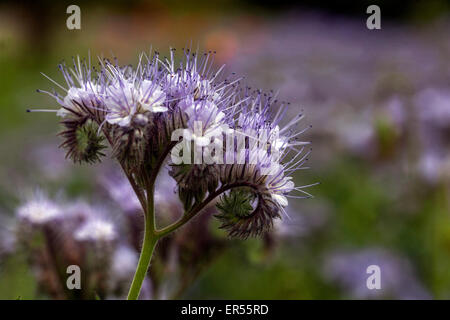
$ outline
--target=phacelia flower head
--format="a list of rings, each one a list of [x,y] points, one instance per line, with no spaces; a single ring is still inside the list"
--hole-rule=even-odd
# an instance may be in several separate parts
[[[284,116],[289,108],[289,103],[279,103],[273,93],[266,93],[241,86],[241,78],[224,74],[224,67],[214,68],[214,53],[199,54],[186,49],[179,61],[175,56],[175,50],[171,49],[169,58],[161,58],[157,52],[151,56],[142,53],[136,68],[130,66],[122,67],[118,63],[103,59],[99,59],[99,69],[91,69],[91,62],[76,60],[73,69],[61,68],[67,87],[57,84],[59,88],[65,91],[65,96],[54,93],[50,93],[62,107],[58,113],[63,117],[62,122],[65,129],[61,134],[64,140],[62,145],[67,151],[67,156],[76,162],[99,162],[104,155],[103,150],[108,143],[112,149],[112,156],[118,160],[143,209],[147,209],[146,201],[153,189],[158,173],[167,161],[170,167],[170,175],[175,179],[179,197],[186,211],[194,214],[216,198],[220,198],[217,205],[222,226],[232,236],[246,237],[261,234],[271,227],[275,218],[280,218],[290,198],[310,197],[303,187],[295,186],[292,173],[303,168],[310,150],[305,149],[308,142],[299,141],[300,135],[308,128],[297,130],[302,114],[286,122]]]
[[[138,76],[139,69],[135,71],[130,71],[126,68],[115,67],[110,63],[106,62],[106,67],[109,72],[109,81],[105,88],[104,102],[106,110],[106,121],[111,124],[117,124],[122,127],[132,127],[133,123],[144,125],[148,120],[148,113],[159,112],[164,112],[168,110],[165,106],[166,98],[165,92],[161,90],[161,85],[158,79],[154,75]]]
[[[235,111],[234,121],[229,126],[234,128],[235,136],[229,142],[232,147],[227,146],[227,161],[225,165],[220,166],[220,177],[222,188],[230,190],[222,196],[218,218],[222,221],[222,228],[227,229],[230,235],[245,237],[262,233],[272,227],[273,219],[281,217],[281,213],[285,213],[284,207],[288,206],[288,197],[297,198],[311,197],[304,189],[309,186],[296,187],[292,178],[292,173],[303,168],[310,150],[304,150],[310,142],[299,141],[297,137],[307,129],[299,130],[294,129],[303,117],[302,113],[282,127],[281,120],[288,107],[288,104],[279,103],[271,94],[263,94],[259,90],[248,95],[241,107]],[[237,201],[242,201],[247,209],[240,213],[236,220],[236,209],[231,205]],[[291,194],[296,191],[299,195]]]

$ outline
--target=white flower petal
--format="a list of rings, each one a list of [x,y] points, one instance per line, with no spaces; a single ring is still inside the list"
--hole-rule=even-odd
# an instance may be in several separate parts
[[[168,111],[168,108],[167,107],[159,106],[152,106],[150,110],[150,111],[155,112],[164,112]]]
[[[286,197],[282,195],[278,194],[272,194],[272,199],[276,201],[279,204],[284,207],[288,205],[288,201]]]

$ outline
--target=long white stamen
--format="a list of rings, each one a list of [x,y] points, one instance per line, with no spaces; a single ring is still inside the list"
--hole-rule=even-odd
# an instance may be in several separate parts
[[[68,90],[55,81],[45,74],[41,72],[41,74],[53,83],[63,90],[67,92],[68,92]]]
[[[305,185],[293,188],[296,190],[310,187],[315,186],[320,184],[320,182],[317,182],[312,184],[306,185]]]

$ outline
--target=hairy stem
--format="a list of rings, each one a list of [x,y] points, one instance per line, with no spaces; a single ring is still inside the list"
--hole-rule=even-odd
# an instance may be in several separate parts
[[[158,174],[168,154],[175,144],[176,143],[170,143],[163,152],[151,175],[147,177],[146,182],[147,186],[146,190],[147,200],[143,199],[143,192],[139,189],[130,175],[125,172],[133,189],[140,201],[145,213],[145,223],[143,243],[138,264],[127,298],[129,300],[137,300],[144,280],[146,276],[156,245],[160,237],[156,232],[156,228],[154,206],[154,185]]]
[[[146,210],[146,208],[145,195],[136,183],[131,174],[127,172],[123,164],[119,162],[120,165],[122,169],[134,191],[144,211]],[[104,127],[102,131],[103,133],[109,143],[111,148],[113,148],[113,144],[112,140],[107,131]],[[97,125],[101,126],[101,123]]]
[[[148,188],[147,193],[147,205],[145,215],[145,223],[144,236],[143,243],[139,260],[137,268],[129,291],[127,299],[130,300],[137,300],[144,280],[146,276],[154,250],[159,238],[156,234],[155,229],[154,198],[154,184],[155,183],[151,182]]]
[[[189,221],[198,213],[204,208],[213,200],[218,196],[224,192],[230,189],[249,185],[245,183],[236,183],[232,184],[223,186],[212,193],[203,201],[194,206],[191,210],[185,213],[179,220],[168,226],[162,229],[156,231],[157,237],[163,237],[169,234],[177,229],[182,226]]]
[[[190,210],[183,215],[179,220],[168,226],[160,230],[156,229],[154,206],[154,185],[158,174],[165,159],[175,143],[172,143],[167,146],[150,176],[146,178],[147,189],[146,187],[147,201],[141,198],[142,194],[135,184],[133,179],[128,174],[127,176],[135,192],[140,200],[145,212],[145,224],[143,244],[138,264],[128,295],[127,300],[137,300],[144,280],[146,276],[153,254],[155,248],[159,239],[171,233],[182,226],[190,220],[218,196],[224,192],[235,187],[248,186],[248,184],[242,182],[224,186],[212,193],[203,201],[197,204]]]

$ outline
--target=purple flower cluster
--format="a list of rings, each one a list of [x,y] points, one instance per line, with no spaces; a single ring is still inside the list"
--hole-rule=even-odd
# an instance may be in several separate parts
[[[170,173],[177,183],[179,196],[186,211],[212,200],[217,196],[234,197],[233,193],[245,187],[246,209],[238,214],[235,209],[222,207],[222,212],[218,216],[223,222],[222,227],[228,230],[230,235],[245,237],[259,234],[269,229],[288,204],[287,197],[300,198],[311,196],[303,189],[309,186],[296,187],[291,177],[294,172],[304,167],[309,151],[305,149],[308,142],[299,141],[299,137],[307,128],[299,130],[297,126],[304,115],[300,114],[283,126],[283,118],[289,107],[287,103],[279,102],[273,93],[266,93],[241,86],[241,80],[233,75],[223,76],[224,68],[214,69],[214,53],[198,54],[189,50],[184,50],[184,58],[177,64],[173,48],[169,58],[161,59],[157,52],[151,56],[141,54],[136,69],[129,66],[124,67],[105,59],[99,59],[99,71],[91,66],[91,61],[74,60],[73,68],[68,68],[64,63],[60,66],[67,88],[52,80],[65,94],[43,91],[54,97],[61,107],[57,112],[65,129],[60,134],[64,140],[61,146],[66,149],[67,156],[76,162],[98,163],[104,155],[105,141],[112,147],[112,156],[118,160],[131,183],[138,198],[143,205],[147,192],[169,154],[180,151],[180,146],[194,143],[194,150],[200,146],[203,156],[207,151],[216,161],[212,163],[177,163],[169,161],[171,168]],[[182,149],[183,157],[189,156],[193,149]],[[181,142],[177,134],[180,129],[183,133]]]

